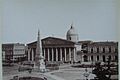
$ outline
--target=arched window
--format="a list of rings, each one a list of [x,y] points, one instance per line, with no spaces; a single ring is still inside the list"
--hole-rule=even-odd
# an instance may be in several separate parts
[[[111,53],[111,46],[109,49],[109,53]]]
[[[93,48],[91,48],[91,53],[93,53]]]
[[[103,57],[103,62],[105,62],[106,61],[105,56],[106,55],[101,56]]]
[[[93,61],[93,54],[91,57],[91,61]]]
[[[84,62],[87,62],[88,61],[88,57],[89,56],[85,55],[82,57],[84,58]]]
[[[97,53],[99,53],[99,48],[97,48]]]
[[[111,55],[110,55],[108,57],[111,61]]]
[[[71,37],[69,37],[69,40],[71,40]]]
[[[103,53],[105,53],[105,48],[103,48]]]
[[[97,56],[97,61],[99,61],[99,56]]]

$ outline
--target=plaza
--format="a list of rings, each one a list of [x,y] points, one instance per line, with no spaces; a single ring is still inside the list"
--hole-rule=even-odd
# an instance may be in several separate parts
[[[39,77],[43,78],[46,77],[47,79],[48,80],[85,80],[86,79],[84,75],[85,71],[85,68],[75,68],[71,67],[71,64],[61,64],[63,65],[59,66],[59,70],[56,70],[44,73],[36,72],[32,72],[30,73],[27,71],[22,72],[18,72],[18,66],[17,65],[12,67],[3,67],[3,71],[4,69],[3,73],[4,77],[3,75],[3,80],[9,80],[13,78],[13,76],[17,76],[22,77],[26,76]],[[95,75],[91,73],[92,71],[91,67],[90,69],[89,67],[88,70],[89,74],[88,79],[94,79]]]
[[[13,48],[11,48],[11,44],[7,44],[3,46],[4,56],[4,61],[7,61],[7,63],[12,64],[14,65],[9,66],[3,66],[3,80],[36,80],[34,79],[41,80],[97,80],[94,78],[98,77],[97,75],[93,74],[93,68],[94,68],[98,65],[94,66],[96,62],[108,63],[107,64],[108,70],[106,70],[107,73],[109,69],[110,70],[112,74],[112,69],[110,69],[111,65],[111,62],[116,63],[117,63],[118,57],[117,58],[118,48],[118,43],[116,42],[102,42],[82,41],[78,41],[78,36],[75,32],[73,25],[70,26],[72,27],[68,30],[67,35],[67,40],[53,37],[48,37],[41,40],[40,37],[40,33],[38,29],[38,32],[37,41],[30,43],[26,45],[25,50],[22,47],[22,50],[21,49],[21,45],[20,47],[18,43],[16,49],[16,45],[15,47],[15,51],[20,51],[20,50],[25,52],[24,56],[19,56],[19,57],[14,59],[14,56],[11,56],[14,55],[11,50],[14,50],[14,46]],[[27,62],[27,66],[25,67],[24,61],[25,62]],[[115,67],[119,64],[114,64],[113,68],[114,67]],[[118,77],[114,76],[115,80],[117,80]],[[108,80],[106,76],[108,74],[105,74],[105,76],[106,80]],[[105,63],[104,66],[100,69],[103,69],[104,71]],[[75,67],[76,65],[80,66],[82,67]],[[9,53],[12,54],[12,55],[8,55]],[[52,67],[46,65],[53,65],[51,66]],[[19,52],[19,53],[23,53],[24,52]],[[103,71],[102,71],[103,73],[105,72]],[[109,61],[109,66],[108,64]]]

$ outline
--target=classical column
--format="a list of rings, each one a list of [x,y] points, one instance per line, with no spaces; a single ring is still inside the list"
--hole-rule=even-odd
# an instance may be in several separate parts
[[[97,61],[97,54],[95,57],[95,61]]]
[[[30,61],[30,49],[28,49],[28,61]]]
[[[58,61],[58,49],[56,47],[56,61]]]
[[[48,61],[50,61],[50,57],[49,48],[47,48],[48,54]]]
[[[87,56],[88,57],[87,61],[88,59],[88,63],[90,59],[89,58],[91,57]]]
[[[66,60],[66,48],[64,48],[65,56],[65,62]]]
[[[92,62],[91,57],[89,54],[89,62]]]
[[[62,61],[62,48],[60,48],[60,61]]]
[[[34,54],[33,49],[31,49],[32,53],[32,61],[34,61]]]
[[[45,48],[44,49],[44,59],[46,59]]]
[[[92,62],[91,57],[91,55],[89,55],[89,61]]]
[[[111,54],[111,60],[114,60],[113,56]]]
[[[100,61],[102,62],[102,55],[98,56],[100,57]]]
[[[84,62],[84,55],[82,53],[82,62]]]
[[[71,48],[69,48],[69,61],[71,61],[71,56],[72,52],[71,54]]]
[[[75,63],[76,61],[76,54],[77,56],[76,52],[76,48],[74,48],[73,51],[73,59]]]
[[[54,51],[52,47],[52,61],[54,61]]]

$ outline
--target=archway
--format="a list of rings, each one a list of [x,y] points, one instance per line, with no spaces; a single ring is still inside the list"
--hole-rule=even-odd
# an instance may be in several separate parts
[[[83,56],[84,62],[87,62],[88,60],[88,56],[86,55]]]
[[[103,62],[105,62],[106,61],[105,56],[104,54],[103,56]]]

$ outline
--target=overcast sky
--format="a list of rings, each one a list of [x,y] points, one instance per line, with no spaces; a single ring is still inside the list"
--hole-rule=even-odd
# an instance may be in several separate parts
[[[34,41],[37,39],[37,32],[39,27],[41,33],[41,37],[44,38],[50,36],[58,37],[62,38],[66,38],[66,34],[72,23],[76,30],[79,36],[79,41],[84,40],[103,41],[116,40],[116,34],[117,36],[116,27],[116,0],[4,0],[3,9],[3,27],[2,37],[3,43],[7,43],[10,42],[15,43],[13,42],[28,43]]]

